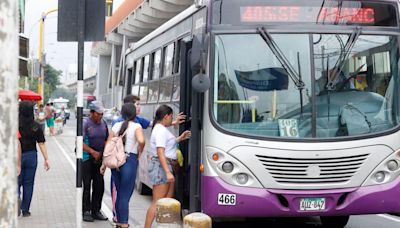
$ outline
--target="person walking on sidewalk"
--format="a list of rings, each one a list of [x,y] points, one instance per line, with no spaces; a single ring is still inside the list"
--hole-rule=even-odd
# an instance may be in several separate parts
[[[46,120],[46,113],[45,113],[43,104],[41,104],[38,106],[38,110],[35,116],[36,121],[38,122],[41,127],[43,132],[45,132]]]
[[[153,185],[153,199],[151,204],[147,211],[145,223],[145,228],[151,228],[151,226],[155,216],[156,204],[157,200],[167,197],[172,198],[174,195],[174,185],[175,179],[173,173],[173,167],[177,162],[176,144],[191,137],[191,132],[187,130],[183,132],[180,136],[176,137],[166,128],[172,125],[172,120],[173,112],[172,108],[166,105],[161,105],[156,111],[153,123],[156,125],[153,128],[150,140],[150,149],[151,157],[148,168],[149,175],[151,184]]]
[[[102,103],[98,101],[93,101],[90,105],[90,117],[84,122],[83,129],[83,137],[84,141],[83,146],[84,153],[83,154],[82,175],[83,183],[83,196],[82,201],[83,217],[83,221],[92,222],[95,220],[108,220],[101,212],[100,213],[102,200],[104,192],[104,179],[100,172],[100,168],[102,163],[102,155],[105,145],[105,143],[109,135],[107,126],[102,117],[104,110]],[[90,189],[92,185],[93,189]]]
[[[55,134],[54,121],[54,110],[51,104],[52,103],[47,103],[45,108],[46,118],[46,123],[49,129],[49,133],[50,135],[54,135]]]
[[[18,195],[21,200],[21,187],[22,189],[22,199],[20,207],[23,216],[27,217],[31,215],[30,210],[30,206],[33,194],[34,181],[37,167],[37,151],[36,144],[38,144],[44,159],[44,168],[47,172],[50,168],[48,155],[46,147],[44,134],[40,126],[34,119],[33,103],[24,101],[19,103],[19,131],[21,135],[19,140],[21,145],[21,171],[18,177]]]
[[[136,117],[136,109],[134,103],[127,103],[122,106],[121,113],[125,121],[116,123],[112,128],[109,138],[126,134],[123,138],[125,151],[127,158],[126,163],[117,169],[112,169],[112,178],[115,184],[117,193],[116,203],[115,204],[117,220],[117,227],[129,227],[128,221],[129,215],[129,202],[134,190],[136,176],[138,164],[138,160],[143,150],[145,144],[145,140],[143,130],[140,124],[134,122]],[[100,172],[104,174],[105,170],[104,164]]]

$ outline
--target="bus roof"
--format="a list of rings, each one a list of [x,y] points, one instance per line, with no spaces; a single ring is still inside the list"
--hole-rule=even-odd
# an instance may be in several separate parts
[[[125,53],[128,54],[154,38],[158,36],[166,31],[183,20],[190,16],[202,8],[203,7],[198,8],[194,5],[193,5],[188,8],[169,20],[153,31],[147,35],[137,42],[133,44],[133,48],[128,49],[128,52]]]

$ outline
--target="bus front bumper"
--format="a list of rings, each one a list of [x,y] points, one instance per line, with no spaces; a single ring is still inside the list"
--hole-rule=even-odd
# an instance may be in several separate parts
[[[203,212],[212,217],[289,217],[312,216],[334,216],[360,214],[371,214],[400,211],[400,178],[386,184],[364,187],[340,189],[318,190],[284,190],[253,188],[234,186],[226,183],[218,177],[214,177],[202,176],[202,184],[201,205]],[[325,209],[318,211],[304,211],[300,210],[300,201],[305,198],[325,198]],[[236,198],[235,205],[218,205],[219,194],[235,194]]]

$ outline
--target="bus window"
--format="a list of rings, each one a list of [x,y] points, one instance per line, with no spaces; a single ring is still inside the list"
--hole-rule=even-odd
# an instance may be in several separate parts
[[[130,87],[133,81],[133,77],[132,79],[133,75],[133,71],[132,68],[128,68],[126,72],[127,76],[127,86],[129,89],[129,85]]]
[[[161,55],[161,51],[160,49],[153,53],[153,61],[152,68],[153,66],[152,73],[152,79],[158,79],[160,75],[160,71]]]
[[[132,87],[131,94],[136,95],[136,97],[139,93],[139,85],[133,85]]]
[[[136,62],[135,67],[136,67],[135,72],[135,77],[134,75],[135,81],[134,79],[134,84],[138,84],[140,81],[141,74],[142,64],[142,59],[138,59]]]
[[[147,83],[145,84],[140,86],[140,89],[139,94],[140,100],[142,103],[146,103],[147,102],[148,88]]]
[[[390,58],[389,53],[387,50],[386,52],[382,52],[372,55],[373,62],[374,66],[374,70],[373,75],[375,75],[376,76],[374,82],[372,90],[377,92],[378,93],[383,96],[385,96],[386,90],[388,86],[390,79],[390,75],[391,71],[390,66]]]
[[[177,43],[178,45],[176,45],[175,51],[174,62],[174,66],[173,73],[175,74],[179,73],[180,65],[180,44],[179,46],[181,40],[180,39]]]
[[[173,89],[172,96],[172,100],[175,101],[179,101],[180,97],[180,78],[179,76],[175,76],[174,79]]]
[[[397,120],[390,115],[400,115],[394,110],[399,110],[393,102],[392,107],[388,105],[389,98],[396,94],[395,88],[389,86],[389,81],[397,79],[397,70],[392,71],[391,66],[395,66],[398,61],[397,52],[392,50],[398,50],[397,38],[389,36],[377,35],[360,35],[354,42],[353,47],[343,51],[342,45],[348,43],[350,39],[350,35],[340,35],[322,34],[320,35],[314,35],[314,40],[318,40],[314,45],[314,54],[320,58],[315,61],[315,72],[317,84],[317,88],[316,92],[317,98],[317,137],[333,137],[361,135],[386,130],[396,126]],[[349,105],[355,106],[352,108],[364,116],[358,119],[353,119],[348,121],[340,114],[345,107],[349,107]],[[338,130],[337,119],[341,122],[348,122],[344,132]],[[368,128],[363,130],[362,128],[353,126],[353,123],[362,123],[366,120]],[[351,53],[347,58],[342,60],[337,58],[344,55],[347,51]],[[326,86],[330,82],[334,85],[330,88]],[[335,65],[338,66],[335,70]]]
[[[160,93],[159,102],[166,102],[171,100],[172,91],[173,83],[173,78],[171,77],[169,78],[167,78],[160,81]]]
[[[144,58],[143,71],[143,75],[141,83],[142,82],[147,82],[149,75],[149,55],[146,55]]]
[[[172,43],[165,47],[164,48],[164,70],[163,77],[172,75],[173,66],[174,48],[174,43]]]
[[[154,103],[158,101],[159,91],[159,82],[157,79],[156,81],[150,82],[148,86],[148,103]]]

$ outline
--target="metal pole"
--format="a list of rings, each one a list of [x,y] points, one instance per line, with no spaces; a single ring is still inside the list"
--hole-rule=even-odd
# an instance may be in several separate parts
[[[44,88],[43,84],[44,80],[44,72],[43,65],[44,67],[43,60],[43,39],[44,27],[45,13],[42,13],[41,19],[40,20],[39,39],[39,47],[38,51],[39,65],[40,66],[39,69],[40,74],[38,78],[38,94],[41,95],[43,102],[44,100],[44,91],[43,93]],[[42,101],[38,101],[38,105],[40,105]]]
[[[0,111],[0,119],[2,120],[0,126],[0,205],[0,228],[13,227],[17,227],[17,185],[16,161],[17,149],[17,121],[15,121],[15,116],[18,116],[18,103],[17,99],[18,77],[18,22],[17,1],[13,0],[0,0],[0,30],[1,34],[0,39],[0,53],[2,53],[0,60]]]
[[[38,54],[40,66],[40,74],[38,78],[38,94],[41,95],[43,102],[44,100],[44,67],[45,63],[43,58],[44,50],[44,32],[45,20],[48,14],[55,12],[59,9],[55,8],[42,13],[41,19],[40,20],[39,39],[39,45]],[[38,101],[38,104],[42,103],[40,102],[42,101]]]
[[[84,54],[85,23],[85,12],[86,0],[80,0],[78,8],[79,8],[78,13],[78,58],[77,81],[77,140],[76,138],[77,146],[76,171],[77,171],[76,176],[77,197],[76,202],[76,228],[82,228],[82,197],[83,193],[82,186],[82,174],[83,140],[83,130],[83,92]]]

